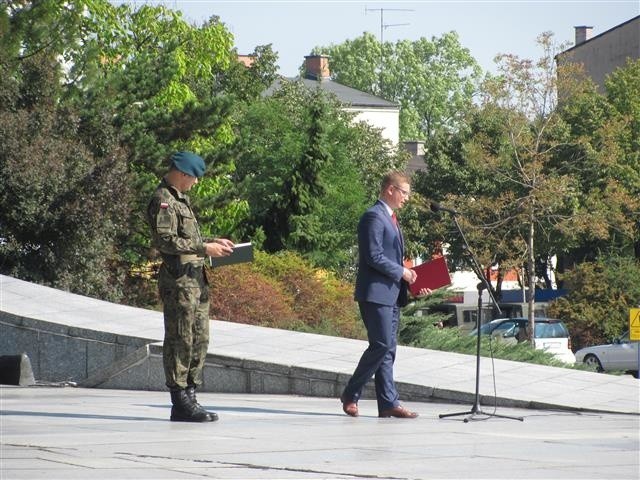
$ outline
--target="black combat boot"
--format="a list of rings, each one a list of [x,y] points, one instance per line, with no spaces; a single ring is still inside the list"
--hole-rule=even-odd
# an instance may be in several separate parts
[[[214,412],[210,412],[204,409],[198,402],[196,398],[196,385],[188,385],[185,390],[186,394],[194,406],[195,406],[199,409],[205,412],[211,416],[213,421],[218,420],[218,415]]]
[[[170,421],[195,422],[209,422],[214,421],[214,418],[207,412],[202,409],[197,408],[191,401],[184,390],[181,389],[177,390],[172,390],[171,392],[172,407]]]

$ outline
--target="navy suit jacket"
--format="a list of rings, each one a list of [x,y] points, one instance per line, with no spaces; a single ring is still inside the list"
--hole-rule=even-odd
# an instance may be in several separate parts
[[[359,260],[355,291],[355,300],[376,303],[389,306],[398,303],[401,307],[407,304],[407,283],[402,279],[403,269],[403,240],[401,234],[394,224],[384,204],[378,201],[361,216],[358,227]]]

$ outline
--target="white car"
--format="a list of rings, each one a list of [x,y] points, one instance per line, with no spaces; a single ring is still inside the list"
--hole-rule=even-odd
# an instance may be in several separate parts
[[[565,363],[572,364],[575,362],[575,357],[571,349],[571,339],[567,328],[561,320],[538,317],[535,317],[535,348],[546,351],[552,354],[559,360]],[[480,333],[484,335],[490,334],[495,339],[499,339],[504,342],[514,344],[522,340],[521,334],[525,334],[529,319],[522,317],[514,318],[502,318],[493,320],[483,325],[480,329]],[[478,333],[475,329],[468,334],[474,336]]]
[[[638,354],[639,342],[630,342],[628,331],[620,337],[616,339],[610,344],[587,347],[579,350],[575,353],[576,363],[583,363],[592,367],[599,372],[622,371],[633,374],[637,379],[639,366],[638,359]]]

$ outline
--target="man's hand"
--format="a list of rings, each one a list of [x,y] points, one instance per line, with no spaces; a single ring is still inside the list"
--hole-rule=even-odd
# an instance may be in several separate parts
[[[418,292],[418,296],[421,297],[427,296],[431,294],[432,292],[432,290],[428,288],[423,288]]]
[[[403,271],[402,279],[403,279],[409,284],[413,284],[417,278],[417,275],[415,271],[411,269],[409,269],[405,267]]]
[[[205,244],[205,248],[207,256],[216,257],[220,257],[229,256],[233,251],[234,243],[227,239],[214,239],[213,241]]]

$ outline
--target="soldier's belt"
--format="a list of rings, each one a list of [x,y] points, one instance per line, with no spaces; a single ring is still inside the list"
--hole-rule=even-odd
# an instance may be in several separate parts
[[[179,257],[181,263],[189,263],[195,261],[201,260],[202,258],[195,254],[180,254]]]

